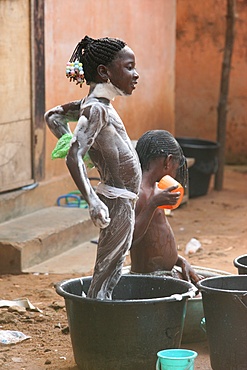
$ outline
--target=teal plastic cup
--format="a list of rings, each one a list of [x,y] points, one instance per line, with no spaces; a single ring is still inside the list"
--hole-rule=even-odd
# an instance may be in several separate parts
[[[181,349],[165,349],[167,350],[162,350],[157,353],[157,357],[158,357],[156,364],[156,370],[193,370],[194,368],[194,361],[198,354],[194,351],[193,350]]]

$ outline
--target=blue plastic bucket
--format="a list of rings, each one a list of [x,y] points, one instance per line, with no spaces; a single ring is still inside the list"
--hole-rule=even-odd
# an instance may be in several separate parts
[[[157,361],[156,366],[156,370],[193,370],[194,368],[194,361],[198,354],[194,351],[193,350],[181,349],[165,349],[167,350],[162,350],[157,353],[158,358]]]

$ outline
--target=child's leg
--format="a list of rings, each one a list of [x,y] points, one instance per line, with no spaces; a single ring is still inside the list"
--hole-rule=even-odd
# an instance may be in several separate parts
[[[126,253],[129,249],[131,245],[134,226],[134,216],[135,218],[133,201],[128,199],[119,198],[111,199],[106,198],[100,194],[100,197],[104,203],[108,206],[110,215],[111,221],[108,227],[104,229],[101,229],[98,245],[97,256],[95,265],[93,278],[88,293],[86,297],[102,299],[111,299],[113,289],[121,277],[122,267],[125,259]]]

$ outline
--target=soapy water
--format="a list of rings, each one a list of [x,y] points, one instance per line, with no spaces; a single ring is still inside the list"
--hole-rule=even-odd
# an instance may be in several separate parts
[[[83,278],[80,278],[80,282],[82,287],[82,291],[81,296],[84,298],[86,298],[86,295],[84,291],[83,290],[84,286],[83,288]]]
[[[134,201],[122,198],[109,199],[100,194],[99,196],[109,209],[111,221],[108,227],[101,230],[99,237],[96,262],[95,264],[93,278],[86,297],[101,299],[111,299],[113,290],[121,277],[123,264],[131,244],[134,226],[134,219],[135,215],[134,208]]]

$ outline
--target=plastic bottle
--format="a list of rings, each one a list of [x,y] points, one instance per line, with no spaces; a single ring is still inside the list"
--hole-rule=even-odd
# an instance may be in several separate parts
[[[167,205],[159,206],[159,208],[166,209],[176,209],[180,204],[183,198],[184,193],[184,189],[180,183],[170,176],[168,175],[166,175],[159,181],[158,186],[160,189],[164,190],[168,188],[168,187],[175,186],[176,184],[177,188],[171,192],[180,192],[180,196],[176,204],[174,205]]]

